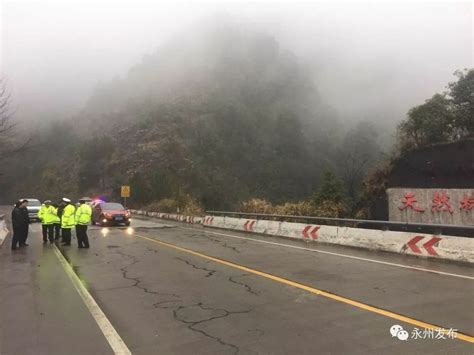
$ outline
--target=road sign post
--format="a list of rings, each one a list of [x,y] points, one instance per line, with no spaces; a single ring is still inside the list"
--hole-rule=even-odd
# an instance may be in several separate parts
[[[124,205],[126,208],[126,202],[128,197],[129,199],[130,195],[130,186],[126,185],[122,185],[124,186],[121,186],[121,197],[124,198]]]

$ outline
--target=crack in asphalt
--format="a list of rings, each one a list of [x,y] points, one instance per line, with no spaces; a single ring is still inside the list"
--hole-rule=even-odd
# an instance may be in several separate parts
[[[184,262],[188,265],[197,270],[207,271],[207,275],[206,273],[205,277],[211,277],[211,276],[218,271],[215,270],[208,269],[204,267],[199,267],[185,259],[179,258],[181,257],[176,257],[177,260]]]
[[[179,297],[179,295],[172,293],[166,293],[155,291],[153,291],[146,287],[141,285],[142,281],[140,277],[132,277],[128,276],[129,271],[128,268],[138,263],[140,261],[135,256],[124,253],[120,251],[117,251],[117,254],[121,255],[128,258],[132,260],[132,262],[125,266],[120,268],[123,278],[134,282],[134,284],[128,287],[136,287],[141,290],[148,294],[153,294],[159,296],[166,296]]]
[[[158,302],[154,303],[153,306],[154,308],[165,309],[173,309],[179,306],[175,305],[165,305],[173,302],[183,302],[179,299],[171,299],[169,300],[165,300]]]
[[[240,251],[235,247],[228,244],[227,243],[227,242],[216,238],[212,238],[212,237],[206,234],[194,234],[190,236],[193,237],[203,237],[211,241],[216,242],[222,245],[222,247],[230,249],[237,253],[240,253]]]
[[[173,315],[176,320],[183,323],[188,325],[187,328],[195,332],[197,332],[207,337],[216,341],[222,345],[233,349],[234,355],[240,353],[240,348],[236,345],[225,341],[221,338],[217,336],[212,335],[205,331],[196,327],[207,322],[210,322],[217,319],[222,319],[234,314],[246,314],[251,313],[252,309],[241,311],[231,311],[224,309],[220,308],[204,307],[200,301],[199,303],[186,306],[179,306],[173,311]],[[196,321],[189,321],[180,316],[180,312],[186,309],[192,308],[193,307],[198,307],[202,310],[207,311],[221,312],[224,314],[213,316]]]
[[[217,342],[218,343],[231,349],[234,355],[239,353],[240,349],[238,345],[225,341],[219,336],[211,334],[205,330],[197,328],[201,325],[215,320],[225,318],[232,315],[239,314],[249,314],[253,309],[238,311],[231,311],[226,309],[209,307],[204,306],[202,302],[189,305],[182,305],[176,303],[182,303],[181,296],[173,293],[164,293],[151,290],[141,285],[142,280],[138,277],[132,277],[128,275],[130,267],[138,263],[139,259],[132,255],[124,253],[120,251],[115,252],[124,257],[128,258],[131,262],[127,265],[120,268],[123,278],[134,282],[134,284],[127,287],[135,287],[148,294],[152,294],[158,296],[168,296],[168,299],[163,300],[153,303],[154,309],[172,310],[173,318],[177,321],[187,325],[187,328]],[[199,320],[191,321],[185,319],[184,311],[193,307],[197,307],[204,311],[217,312],[221,314],[210,316]],[[194,269],[208,272],[205,277],[211,277],[216,271],[195,265],[187,260],[177,257],[176,259],[182,261]],[[229,281],[244,286],[248,292],[256,294],[249,285],[232,280],[230,276]],[[245,274],[234,277],[241,277],[249,275]],[[260,337],[264,334],[263,331],[259,335]]]
[[[254,332],[258,333],[259,337],[264,335],[265,333],[265,331],[264,330],[259,328],[254,328],[256,329],[249,329],[248,332]]]
[[[243,282],[236,281],[235,279],[238,278],[249,276],[251,276],[251,274],[241,274],[243,275],[231,276],[228,279],[229,281],[238,285],[245,286],[243,287],[247,290],[246,291],[254,295],[259,295],[259,293],[258,292],[253,290],[251,286]]]

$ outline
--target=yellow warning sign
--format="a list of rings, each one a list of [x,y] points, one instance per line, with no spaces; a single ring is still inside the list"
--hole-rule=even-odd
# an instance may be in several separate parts
[[[124,185],[125,186],[121,186],[121,197],[125,198],[129,198],[130,196],[130,186]]]

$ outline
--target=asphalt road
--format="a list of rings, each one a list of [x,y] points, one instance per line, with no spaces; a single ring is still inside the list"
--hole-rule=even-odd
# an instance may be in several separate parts
[[[134,220],[132,229],[91,227],[89,231],[91,249],[77,249],[76,245],[60,249],[108,320],[133,354],[309,354],[320,353],[343,354],[399,354],[473,354],[474,316],[474,268],[466,265],[451,264],[402,256],[306,243],[279,238],[217,230],[169,222]],[[0,354],[105,354],[113,352],[106,337],[74,286],[52,245],[43,246],[38,224],[34,224],[29,240],[30,246],[13,253],[8,249],[9,237],[0,252]],[[463,339],[428,339],[437,335],[425,333],[419,323],[457,329]],[[409,333],[409,340],[403,341],[391,336],[390,327],[399,324]]]

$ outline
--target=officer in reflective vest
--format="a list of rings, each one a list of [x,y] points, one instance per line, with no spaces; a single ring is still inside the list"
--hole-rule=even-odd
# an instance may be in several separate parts
[[[54,238],[55,240],[59,240],[60,236],[61,228],[61,217],[59,213],[59,211],[58,204],[53,204],[53,206],[55,210],[55,216],[53,224],[55,237]]]
[[[85,200],[79,200],[80,205],[77,207],[75,216],[76,222],[76,233],[78,241],[78,248],[89,248],[89,243],[87,233],[87,229],[88,225],[91,221],[92,211],[91,207],[85,203]]]
[[[61,219],[62,239],[63,243],[61,244],[67,246],[71,245],[71,230],[75,225],[75,208],[70,199],[66,198],[63,198],[63,202],[66,204],[63,211]]]
[[[46,244],[49,238],[50,243],[52,244],[54,240],[54,222],[57,217],[55,208],[52,204],[51,200],[46,200],[39,210],[38,215],[42,225],[43,244]]]

